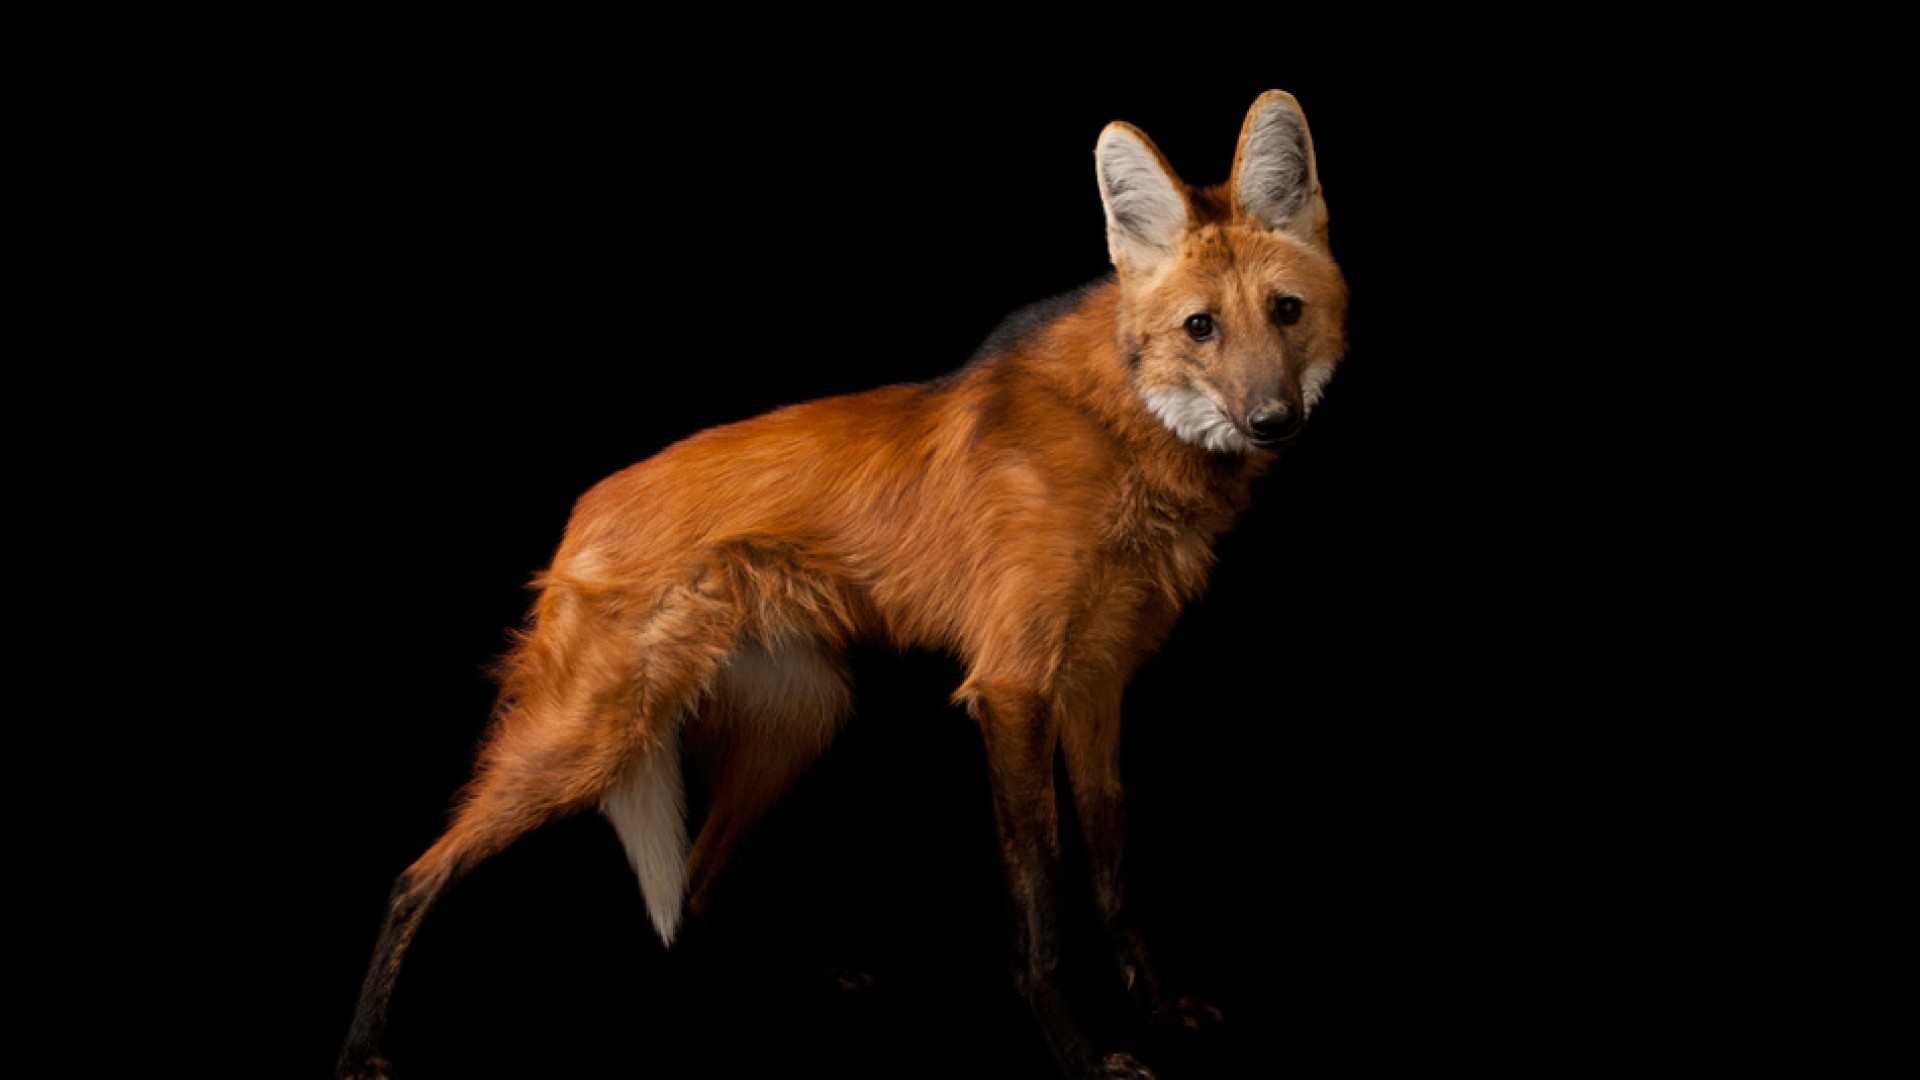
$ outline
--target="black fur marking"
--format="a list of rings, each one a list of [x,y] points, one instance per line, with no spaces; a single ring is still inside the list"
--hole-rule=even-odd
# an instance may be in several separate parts
[[[1010,410],[1011,391],[1002,372],[996,372],[996,377],[989,384],[989,393],[978,399],[975,404],[969,436],[969,448],[976,448],[1005,423]]]
[[[970,358],[970,364],[1013,351],[1039,331],[1081,305],[1091,294],[1114,280],[1115,275],[1111,272],[1063,294],[1026,306],[1012,313],[993,330]]]

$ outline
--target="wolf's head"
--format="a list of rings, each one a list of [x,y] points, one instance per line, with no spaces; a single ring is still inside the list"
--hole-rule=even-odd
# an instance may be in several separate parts
[[[1243,125],[1230,179],[1222,186],[1196,191],[1181,181],[1145,133],[1119,121],[1105,128],[1096,146],[1097,175],[1107,217],[1109,247],[1122,286],[1120,328],[1137,392],[1155,415],[1182,440],[1209,450],[1241,453],[1273,448],[1295,437],[1345,351],[1346,285],[1328,249],[1325,207],[1306,120],[1293,96],[1270,90],[1254,103]]]

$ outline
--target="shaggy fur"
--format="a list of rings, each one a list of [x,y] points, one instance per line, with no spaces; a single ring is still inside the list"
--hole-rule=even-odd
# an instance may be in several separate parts
[[[1305,121],[1292,97],[1275,90],[1253,105],[1228,184],[1198,192],[1181,183],[1143,132],[1112,124],[1095,151],[1116,275],[1032,317],[951,378],[796,405],[695,435],[601,482],[579,500],[504,674],[497,718],[450,830],[400,878],[339,1070],[343,1078],[385,1075],[376,1050],[394,977],[420,919],[451,880],[555,815],[603,807],[623,837],[659,933],[671,941],[687,893],[696,916],[735,842],[821,752],[850,708],[843,652],[856,639],[947,651],[967,672],[955,695],[979,722],[993,773],[995,813],[1016,908],[1020,985],[1066,1073],[1077,1076],[1150,1076],[1129,1054],[1097,1055],[1066,1010],[1052,979],[1059,841],[1053,762],[1062,751],[1120,970],[1146,1009],[1173,1022],[1196,1023],[1208,1010],[1167,997],[1127,919],[1121,877],[1120,705],[1124,685],[1206,583],[1216,537],[1234,521],[1277,448],[1254,421],[1290,409],[1305,416],[1344,351],[1345,284],[1327,249],[1326,216]],[[688,852],[678,759],[683,743],[715,776],[706,824]]]

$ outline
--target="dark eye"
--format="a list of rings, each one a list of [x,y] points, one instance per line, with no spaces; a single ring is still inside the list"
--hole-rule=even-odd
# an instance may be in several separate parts
[[[1281,296],[1274,303],[1272,313],[1273,320],[1282,325],[1291,325],[1297,323],[1301,316],[1303,305],[1299,298],[1291,296]]]
[[[1214,321],[1210,315],[1204,314],[1196,314],[1187,318],[1185,322],[1185,330],[1194,341],[1206,341],[1212,339],[1216,333]]]

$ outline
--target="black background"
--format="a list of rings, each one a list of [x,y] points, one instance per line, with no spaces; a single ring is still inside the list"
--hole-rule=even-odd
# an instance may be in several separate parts
[[[1135,1030],[1100,960],[1082,895],[1068,896],[1069,976],[1104,1043],[1134,1049],[1171,1079],[1449,1064],[1528,1071],[1624,1060],[1688,1021],[1695,956],[1663,950],[1657,985],[1638,978],[1660,933],[1693,917],[1686,885],[1697,869],[1681,775],[1700,748],[1622,706],[1626,677],[1595,658],[1591,620],[1619,571],[1590,553],[1630,520],[1586,510],[1593,482],[1560,452],[1566,366],[1584,351],[1579,253],[1597,242],[1587,203],[1565,192],[1577,169],[1551,53],[1524,64],[1459,53],[1388,62],[1363,48],[1249,51],[1159,75],[1128,51],[1069,75],[1044,50],[983,54],[960,66],[797,53],[771,65],[715,61],[711,40],[650,39],[640,56],[498,27],[478,34],[415,30],[301,52],[291,75],[266,51],[238,79],[208,81],[223,169],[202,195],[219,215],[206,239],[244,311],[220,343],[264,373],[252,406],[193,433],[220,528],[209,545],[246,659],[224,683],[208,745],[247,756],[268,785],[227,790],[224,866],[260,883],[233,981],[243,1026],[278,1075],[326,1075],[339,1048],[393,878],[437,836],[485,726],[497,658],[578,495],[601,477],[699,429],[790,402],[950,372],[1007,312],[1102,274],[1107,262],[1090,149],[1107,120],[1137,123],[1193,183],[1223,180],[1246,107],[1268,87],[1295,92],[1313,128],[1334,242],[1352,288],[1351,353],[1302,442],[1259,486],[1253,511],[1222,543],[1214,583],[1127,697],[1133,893],[1172,980],[1226,1012],[1218,1035],[1170,1043]],[[1047,1076],[1044,1052],[1008,988],[1006,918],[978,735],[946,700],[960,674],[945,657],[859,654],[856,715],[840,741],[757,833],[729,877],[723,918],[663,951],[609,827],[584,817],[535,834],[455,888],[423,929],[399,983],[389,1044],[402,1076],[754,1076],[785,1068],[874,1076]],[[651,62],[684,51],[696,74],[668,74]]]

